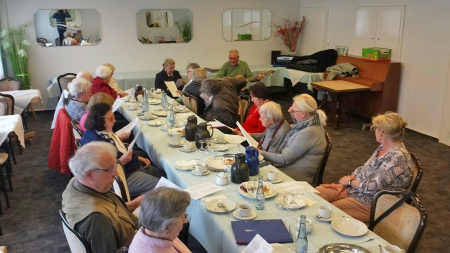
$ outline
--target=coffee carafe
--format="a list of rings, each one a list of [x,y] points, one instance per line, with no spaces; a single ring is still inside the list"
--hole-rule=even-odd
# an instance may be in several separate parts
[[[246,156],[242,153],[237,153],[235,156],[235,161],[231,168],[230,175],[231,173],[231,181],[238,184],[249,181],[249,170],[248,166],[245,161]]]
[[[195,141],[195,137],[197,132],[197,117],[194,115],[192,115],[187,118],[187,123],[185,127],[185,139],[188,141]]]
[[[195,141],[197,149],[198,148],[200,148],[200,145],[199,140],[203,140],[209,138],[213,135],[213,128],[211,128],[212,130],[211,135],[209,132],[207,128],[209,126],[205,123],[207,122],[202,122],[197,125],[197,132],[195,136]]]

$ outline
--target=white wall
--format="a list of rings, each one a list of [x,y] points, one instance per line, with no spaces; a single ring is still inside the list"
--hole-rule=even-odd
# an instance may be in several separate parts
[[[188,62],[198,62],[202,67],[219,68],[227,59],[228,51],[233,48],[238,49],[242,60],[247,61],[250,65],[269,64],[271,50],[286,50],[285,46],[278,40],[273,37],[266,41],[227,42],[222,38],[222,12],[228,8],[269,8],[272,12],[272,21],[279,23],[286,17],[294,18],[298,16],[300,5],[299,0],[285,0],[281,1],[265,0],[230,0],[225,2],[218,0],[152,0],[104,0],[100,1],[80,0],[68,2],[45,0],[0,0],[1,29],[5,29],[7,24],[14,26],[27,22],[32,23],[35,12],[41,9],[95,9],[100,15],[102,41],[99,45],[90,47],[58,47],[42,48],[36,42],[32,43],[29,54],[29,69],[32,77],[33,87],[40,89],[43,96],[44,107],[35,109],[53,109],[57,103],[56,98],[48,99],[46,89],[52,77],[68,72],[77,72],[81,70],[87,70],[94,72],[96,67],[102,63],[109,62],[115,65],[117,72],[159,70],[164,60],[169,57],[176,61],[178,70],[184,68]],[[174,44],[142,45],[136,38],[136,14],[139,9],[169,9],[167,8],[190,9],[193,15],[193,38],[190,43]],[[36,41],[35,33],[33,27],[29,32],[29,41]]]
[[[300,7],[329,6],[328,37],[329,41],[328,48],[332,48],[336,45],[348,45],[350,54],[360,55],[360,52],[353,52],[356,11],[356,6],[387,6],[402,5],[406,6],[401,57],[402,67],[402,73],[398,111],[408,122],[408,128],[415,130],[434,137],[438,137],[440,132],[444,102],[447,74],[449,67],[450,43],[450,14],[450,0],[380,0],[376,1],[366,0],[300,0]],[[303,39],[303,43],[308,43],[307,37]]]

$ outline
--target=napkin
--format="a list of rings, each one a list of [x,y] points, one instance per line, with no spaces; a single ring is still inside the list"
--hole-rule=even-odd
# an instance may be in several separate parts
[[[205,198],[202,199],[206,202],[204,203],[206,203],[213,200],[228,200],[228,198],[224,195],[219,195],[217,196],[216,196]]]
[[[183,160],[181,161],[176,161],[175,163],[177,168],[184,168],[188,169],[189,168],[194,168],[196,164],[196,161],[194,160]]]
[[[318,203],[310,199],[303,196],[300,197],[302,198],[306,201],[306,205],[309,206],[316,205],[314,204]]]

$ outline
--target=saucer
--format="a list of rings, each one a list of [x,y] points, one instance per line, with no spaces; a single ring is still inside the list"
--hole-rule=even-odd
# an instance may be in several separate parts
[[[169,142],[168,146],[169,145],[171,147],[176,147],[174,148],[183,147],[184,143],[183,139],[179,144],[173,144]]]
[[[151,126],[159,126],[163,125],[163,121],[159,120],[156,120],[148,122],[148,125]]]
[[[220,152],[228,150],[230,148],[226,145],[220,144],[218,145],[216,145],[215,149]]]
[[[193,175],[200,176],[204,176],[210,174],[210,170],[205,171],[203,174],[198,174],[195,172],[195,168],[194,170],[191,170],[191,172]]]
[[[205,206],[209,211],[219,213],[227,213],[230,211],[234,210],[237,206],[237,205],[234,201],[227,199],[215,199],[208,201]],[[225,206],[228,211],[218,206],[219,202],[220,202]]]
[[[233,216],[237,219],[242,220],[250,220],[255,218],[257,214],[256,213],[254,210],[251,210],[251,212],[249,216],[244,217],[240,216],[239,211],[240,210],[237,210],[233,212]]]
[[[330,218],[325,218],[319,217],[318,211],[315,211],[314,214],[314,218],[318,219],[317,220],[329,222],[334,220],[338,218],[339,218],[341,217],[336,214],[337,213],[332,212],[332,214]]]
[[[161,100],[160,99],[156,99],[152,98],[153,99],[148,99],[148,103],[152,105],[156,105],[161,103]]]
[[[220,141],[215,140],[214,143],[219,144],[227,144],[228,142],[226,140]]]
[[[276,180],[269,180],[267,177],[267,175],[264,175],[263,178],[263,180],[269,182],[273,184],[280,183],[282,180],[282,178],[279,174]]]
[[[156,116],[152,115],[151,114],[150,118],[147,119],[143,117],[145,116],[139,116],[139,119],[142,120],[147,121],[152,120],[158,118]]]
[[[196,147],[194,146],[193,146],[190,151],[185,151],[183,147],[180,148],[180,151],[187,153],[188,153],[196,151]]]
[[[153,114],[160,117],[164,117],[168,116],[169,112],[163,109],[156,109],[158,110],[153,110],[152,113]]]

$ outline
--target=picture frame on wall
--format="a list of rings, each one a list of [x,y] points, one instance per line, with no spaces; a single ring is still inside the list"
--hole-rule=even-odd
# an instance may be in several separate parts
[[[348,49],[348,47],[347,46],[343,46],[337,45],[336,44],[335,49],[338,53],[338,55],[347,55]]]

